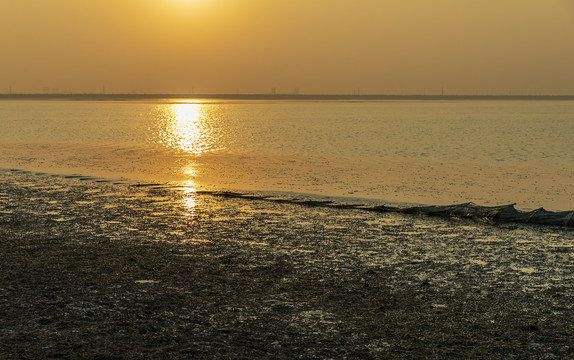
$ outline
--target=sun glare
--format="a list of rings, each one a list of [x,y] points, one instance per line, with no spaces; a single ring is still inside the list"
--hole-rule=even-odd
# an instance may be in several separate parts
[[[193,5],[197,5],[205,2],[205,0],[174,0],[175,3],[187,6]]]
[[[196,183],[191,179],[184,182],[184,189],[182,201],[185,209],[185,215],[189,217],[194,217],[196,213],[197,203]]]
[[[166,107],[160,106],[160,110],[163,114],[157,128],[158,142],[177,150],[183,151],[189,154],[199,155],[218,149],[213,132],[212,125],[209,120],[209,116],[206,112],[203,104],[191,103],[180,103],[170,105]]]
[[[178,104],[173,106],[174,116],[175,136],[179,148],[187,152],[197,154],[201,153],[202,147],[202,130],[200,114],[201,105],[195,104]]]

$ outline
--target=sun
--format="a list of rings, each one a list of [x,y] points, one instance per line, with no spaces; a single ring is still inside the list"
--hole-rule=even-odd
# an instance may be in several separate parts
[[[173,0],[177,3],[183,4],[186,5],[194,5],[199,4],[205,1],[206,0]]]
[[[207,4],[207,0],[172,0],[172,2],[178,6],[180,8],[184,7],[185,8],[191,8],[195,9],[201,6],[202,7]]]

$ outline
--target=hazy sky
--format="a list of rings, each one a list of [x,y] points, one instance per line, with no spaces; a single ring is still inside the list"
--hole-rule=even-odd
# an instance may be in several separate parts
[[[364,94],[387,93],[452,93],[574,94],[574,0],[0,0],[0,92],[42,92],[46,91],[101,92],[105,85],[106,92],[185,92],[208,93],[265,93],[276,87],[278,93],[293,93],[297,87],[301,93],[353,93],[359,91]]]

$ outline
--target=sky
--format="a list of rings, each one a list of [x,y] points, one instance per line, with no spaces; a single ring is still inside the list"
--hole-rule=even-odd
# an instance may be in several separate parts
[[[78,93],[269,93],[275,88],[277,93],[346,94],[574,94],[574,0],[81,0],[0,0],[0,93],[41,93],[45,92]]]

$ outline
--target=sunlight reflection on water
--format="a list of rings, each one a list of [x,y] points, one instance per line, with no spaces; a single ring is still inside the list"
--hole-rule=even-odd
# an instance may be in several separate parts
[[[182,200],[185,211],[185,215],[188,217],[195,217],[197,209],[197,200],[196,185],[193,180],[188,180],[183,183],[184,187],[183,195]]]
[[[333,196],[374,198],[393,202],[426,204],[451,204],[470,201],[484,205],[498,205],[517,202],[520,209],[570,210],[574,202],[573,179],[574,162],[571,141],[574,136],[574,102],[507,101],[385,102],[235,102],[186,99],[154,102],[2,101],[0,108],[0,167],[63,174],[79,174],[112,179],[124,178],[144,182],[181,182],[192,179],[198,188],[240,191],[282,191]],[[184,172],[190,167],[196,171],[192,174]]]
[[[218,150],[217,143],[214,136],[213,127],[213,120],[205,108],[205,104],[191,103],[177,103],[179,104],[162,105],[158,105],[158,109],[160,114],[160,122],[158,131],[161,143],[171,148],[195,155],[200,155],[207,152]]]

